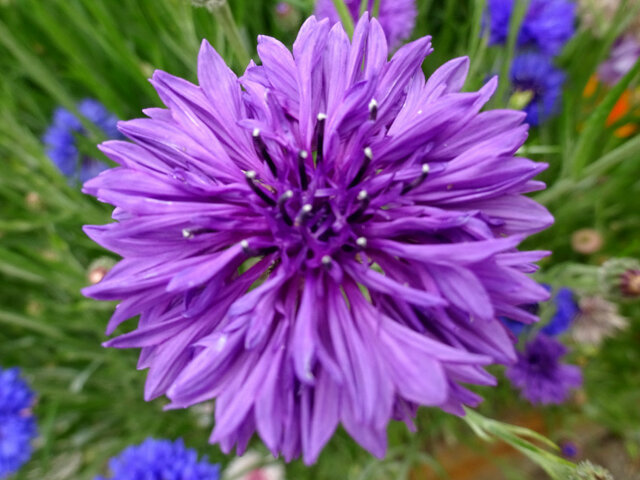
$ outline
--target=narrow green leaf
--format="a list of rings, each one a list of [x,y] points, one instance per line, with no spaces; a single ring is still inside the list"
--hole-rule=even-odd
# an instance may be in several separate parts
[[[351,37],[353,36],[354,28],[354,23],[350,13],[344,1],[345,0],[332,0],[340,18],[342,24],[347,34]]]

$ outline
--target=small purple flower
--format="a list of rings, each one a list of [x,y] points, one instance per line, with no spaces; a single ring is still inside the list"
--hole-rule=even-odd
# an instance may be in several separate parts
[[[381,25],[391,48],[396,48],[404,41],[410,37],[415,25],[417,14],[417,9],[415,0],[380,0],[379,14],[377,18]],[[340,19],[332,0],[316,0],[315,13],[319,19],[328,18],[331,23],[339,22]],[[346,0],[345,3],[349,10],[354,20],[358,21],[361,0]],[[376,0],[368,0],[367,10],[372,13]]]
[[[94,480],[219,480],[219,466],[209,463],[206,458],[198,461],[198,454],[195,450],[187,449],[181,439],[174,442],[167,440],[158,440],[149,438],[139,445],[128,447],[118,456],[109,461],[110,475],[106,477],[99,476]]]
[[[518,362],[507,369],[506,375],[513,385],[520,390],[523,397],[533,404],[547,405],[552,404],[560,404],[566,401],[571,389],[580,387],[582,383],[582,376],[579,367],[560,363],[567,352],[566,347],[558,341],[543,334],[538,334],[535,338],[526,344],[523,352],[518,352]]]
[[[616,41],[607,60],[600,65],[598,69],[598,76],[604,82],[612,86],[619,82],[625,74],[631,70],[631,69],[640,58],[640,41],[631,35],[626,35]]]
[[[578,456],[579,450],[577,445],[573,442],[569,441],[566,441],[561,443],[560,447],[562,456],[568,459],[574,459]]]
[[[563,287],[558,290],[553,298],[553,303],[556,308],[556,310],[549,322],[542,330],[543,333],[550,336],[556,336],[568,330],[580,310],[576,301],[572,290],[566,287]]]
[[[46,152],[52,162],[56,165],[63,175],[73,181],[85,182],[109,167],[104,162],[81,155],[77,145],[77,136],[86,134],[80,120],[71,112],[59,106],[54,113],[52,123],[43,136]],[[122,138],[116,126],[118,119],[112,114],[97,100],[85,99],[77,104],[78,111],[104,133],[106,137],[111,139]]]
[[[199,86],[158,70],[151,80],[168,109],[146,109],[148,118],[119,123],[120,130],[134,142],[110,141],[100,148],[119,165],[85,184],[84,191],[116,206],[112,225],[84,227],[87,234],[98,243],[124,257],[101,282],[83,292],[99,300],[122,300],[107,328],[109,335],[125,320],[140,315],[138,328],[106,343],[113,348],[142,348],[139,368],[149,368],[145,399],[168,395],[172,408],[184,408],[215,398],[215,429],[210,439],[228,453],[235,445],[241,453],[256,430],[272,452],[289,460],[301,454],[311,464],[340,423],[363,446],[378,456],[385,455],[387,423],[393,418],[410,423],[419,405],[434,406],[462,416],[465,405],[476,405],[481,399],[460,384],[494,385],[495,379],[482,369],[486,364],[514,362],[516,358],[513,341],[497,318],[502,315],[529,324],[538,318],[518,306],[548,299],[548,292],[528,276],[547,252],[520,252],[515,248],[528,235],[547,227],[553,221],[547,210],[522,194],[545,187],[533,178],[547,166],[514,156],[528,135],[523,112],[505,110],[480,112],[496,88],[495,78],[477,92],[460,92],[470,64],[466,57],[447,62],[426,81],[421,64],[432,49],[429,36],[404,46],[388,61],[387,43],[379,23],[365,15],[358,23],[351,42],[341,25],[311,17],[302,27],[292,53],[275,38],[259,37],[260,67],[252,63],[239,80],[210,45],[203,41],[198,62]]]
[[[276,6],[276,13],[281,16],[285,16],[289,14],[292,10],[292,9],[291,5],[286,2],[282,1],[280,1]]]
[[[575,16],[576,8],[575,2],[568,0],[530,0],[527,12],[522,23],[518,38],[518,46],[523,47],[532,47],[549,55],[557,55],[574,33]],[[511,18],[515,0],[489,0],[487,10],[488,21],[490,30],[490,45],[496,45],[505,44],[508,37]]]
[[[27,384],[20,376],[20,371],[16,368],[0,369],[0,479],[6,478],[17,471],[30,459],[32,452],[31,442],[37,433],[36,423],[31,410],[35,396]]]
[[[538,53],[528,52],[518,55],[513,61],[510,74],[512,85],[515,91],[527,94],[530,98],[523,109],[527,114],[527,121],[535,127],[556,114],[560,105],[562,94],[562,87],[566,77],[562,71],[554,67],[551,60],[548,56]]]

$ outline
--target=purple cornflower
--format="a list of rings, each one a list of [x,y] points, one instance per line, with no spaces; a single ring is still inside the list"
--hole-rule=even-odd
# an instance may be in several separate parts
[[[616,41],[607,60],[600,65],[598,69],[598,76],[604,82],[612,86],[619,82],[625,74],[631,70],[631,69],[640,58],[640,42],[633,35],[626,35]]]
[[[415,0],[380,0],[379,11],[379,15],[376,17],[380,23],[391,48],[395,48],[410,37],[415,25],[417,14],[417,9]],[[328,18],[331,23],[340,22],[339,16],[332,0],[316,0],[315,13],[319,19]],[[346,0],[345,3],[349,10],[354,20],[358,21],[361,0]],[[376,0],[368,0],[367,10],[372,13]]]
[[[553,299],[553,303],[556,308],[556,310],[549,322],[542,330],[543,333],[550,336],[556,336],[568,330],[576,316],[580,311],[572,290],[566,287],[561,287],[556,293]]]
[[[553,66],[551,59],[547,56],[539,53],[528,52],[518,55],[513,61],[510,74],[512,86],[517,93],[523,93],[530,96],[523,108],[527,115],[527,122],[534,126],[539,125],[549,118],[556,114],[560,105],[562,93],[562,88],[565,78],[564,73]]]
[[[31,411],[35,396],[24,380],[20,376],[20,371],[16,368],[0,369],[0,479],[4,479],[21,468],[30,459],[32,452],[31,442],[37,433],[35,420]]]
[[[77,137],[86,133],[79,119],[71,111],[59,106],[54,112],[52,124],[48,128],[43,137],[47,155],[64,176],[73,181],[85,182],[109,167],[104,162],[82,155],[79,150],[77,143]],[[122,138],[117,129],[117,118],[112,114],[97,100],[89,99],[84,99],[77,104],[78,111],[99,129],[109,139]]]
[[[547,299],[549,293],[528,276],[546,252],[519,252],[515,247],[528,235],[547,227],[553,221],[546,209],[521,194],[545,188],[533,178],[547,166],[514,156],[528,135],[523,113],[509,110],[479,112],[496,88],[495,78],[477,92],[460,93],[470,64],[466,57],[449,61],[426,81],[420,65],[432,50],[429,36],[403,46],[389,62],[385,36],[379,23],[364,16],[357,24],[352,43],[340,25],[309,18],[302,27],[292,53],[273,37],[259,37],[260,67],[252,63],[239,80],[210,45],[203,41],[198,62],[199,87],[158,70],[151,80],[168,109],[146,109],[148,118],[119,123],[119,129],[135,143],[112,141],[100,145],[103,152],[122,166],[106,171],[86,184],[84,191],[116,206],[113,224],[84,227],[91,239],[124,257],[101,282],[84,290],[86,295],[103,300],[122,300],[107,328],[109,335],[125,320],[140,314],[138,329],[107,342],[111,348],[142,348],[139,368],[150,368],[144,396],[149,400],[165,394],[172,400],[171,408],[184,408],[216,397],[215,428],[211,438],[227,453],[236,445],[241,453],[256,430],[272,452],[290,459],[303,453],[305,462],[312,463],[340,423],[361,444],[379,457],[385,454],[387,423],[393,418],[410,422],[420,404],[463,415],[463,405],[476,405],[481,399],[459,383],[493,385],[495,380],[482,369],[483,365],[516,361],[513,343],[497,316],[532,323],[536,317],[517,306]]]
[[[574,33],[575,16],[576,8],[575,2],[568,0],[530,0],[527,11],[521,25],[517,44],[521,47],[532,47],[549,55],[557,55]],[[488,0],[487,13],[490,32],[490,45],[505,44],[508,37],[511,18],[515,0]]]
[[[187,449],[181,439],[174,442],[167,440],[158,440],[149,438],[139,445],[126,448],[120,455],[111,459],[109,463],[110,475],[106,477],[99,476],[94,480],[219,480],[219,466],[208,462],[206,457],[198,461],[198,454],[195,450]]]
[[[566,401],[571,389],[580,387],[582,383],[582,376],[579,367],[560,363],[567,351],[566,347],[558,341],[543,334],[538,334],[535,338],[526,344],[523,352],[518,352],[518,362],[507,369],[506,375],[513,385],[520,390],[523,397],[533,404],[560,404]]]

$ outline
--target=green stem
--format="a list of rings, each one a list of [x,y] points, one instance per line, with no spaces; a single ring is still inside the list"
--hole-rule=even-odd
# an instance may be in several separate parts
[[[248,65],[251,59],[251,57],[245,44],[232,12],[227,1],[222,1],[219,5],[213,6],[210,9],[212,13],[216,18],[219,23],[224,34],[233,51],[236,58],[240,64],[244,67]]]
[[[517,41],[522,23],[528,9],[529,0],[516,0],[514,4],[509,26],[509,32],[507,42],[506,51],[507,55],[503,62],[500,75],[500,80],[497,92],[495,97],[503,106],[506,99],[506,94],[510,87],[510,69],[514,58]]]
[[[372,13],[372,17],[379,17],[380,7],[381,0],[375,0],[374,7]]]
[[[332,0],[335,7],[337,11],[344,28],[349,37],[353,37],[354,27],[354,23],[350,13],[344,1],[345,0]]]
[[[360,6],[359,9],[359,17],[360,17],[368,10],[368,6],[369,0],[361,0]]]
[[[587,188],[595,184],[598,178],[605,173],[624,161],[633,159],[640,151],[640,136],[636,136],[616,149],[608,153],[592,164],[585,168],[581,179],[563,179],[555,183],[551,188],[535,197],[536,200],[544,204],[549,204],[559,197],[578,189],[582,189]]]

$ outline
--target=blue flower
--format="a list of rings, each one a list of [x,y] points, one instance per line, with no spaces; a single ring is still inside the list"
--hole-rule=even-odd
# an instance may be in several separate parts
[[[555,339],[539,334],[532,340],[526,343],[522,352],[518,352],[518,361],[507,369],[506,375],[513,385],[521,391],[522,397],[535,405],[561,404],[567,400],[571,389],[580,387],[582,383],[582,375],[579,367],[562,363],[563,358],[567,352],[566,347]]]
[[[198,454],[195,450],[187,449],[181,439],[174,442],[167,440],[158,440],[149,438],[139,445],[126,448],[121,454],[110,461],[109,466],[111,473],[109,477],[96,477],[97,480],[219,480],[219,466],[208,462],[206,458],[198,461]]]
[[[0,369],[0,479],[8,478],[9,475],[17,471],[31,456],[32,451],[31,442],[37,433],[36,423],[31,411],[35,395],[26,383],[20,376],[20,372],[16,367],[9,369]]]
[[[507,329],[517,337],[518,337],[524,332],[527,325],[521,322],[513,320],[507,317],[499,317],[499,319]]]
[[[551,60],[548,56],[532,52],[528,52],[519,55],[514,60],[511,67],[511,82],[516,92],[523,92],[528,93],[532,96],[523,109],[527,114],[527,122],[535,127],[557,113],[560,103],[565,76],[562,71],[554,67]]]
[[[575,14],[576,6],[574,2],[566,0],[531,0],[521,26],[518,38],[518,45],[522,47],[531,47],[550,55],[557,55],[574,33]],[[488,21],[490,28],[490,45],[506,44],[514,4],[514,0],[488,0]]]
[[[54,113],[52,123],[43,137],[47,155],[58,168],[62,174],[71,180],[85,182],[107,168],[106,164],[98,160],[80,155],[77,143],[77,137],[86,133],[79,119],[71,112],[59,106]],[[118,119],[112,114],[97,100],[85,99],[77,104],[78,111],[104,133],[106,137],[111,139],[122,138],[117,129]]]
[[[579,312],[579,308],[574,298],[574,295],[572,290],[566,287],[562,287],[557,292],[553,300],[556,310],[555,314],[551,318],[549,322],[542,330],[543,333],[552,336],[558,335],[568,330],[573,320]]]

